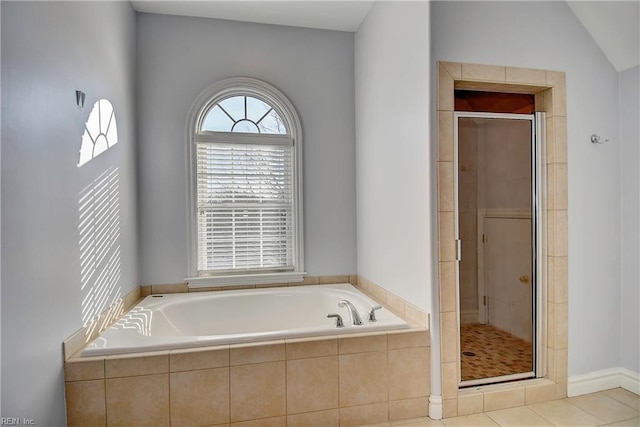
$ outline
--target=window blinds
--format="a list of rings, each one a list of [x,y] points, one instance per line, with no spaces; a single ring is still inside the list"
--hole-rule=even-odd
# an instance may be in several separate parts
[[[281,142],[252,144],[240,143],[196,142],[197,152],[197,225],[198,265],[199,275],[254,271],[289,271],[294,269],[294,188],[293,173],[294,157],[292,140],[286,137],[287,144]]]

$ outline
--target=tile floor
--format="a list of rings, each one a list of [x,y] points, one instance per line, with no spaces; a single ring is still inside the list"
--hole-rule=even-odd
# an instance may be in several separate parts
[[[474,324],[461,324],[460,329],[461,363],[461,372],[463,381],[476,379],[487,378],[532,371],[533,360],[531,343],[517,337],[490,324],[472,323]]]
[[[484,413],[457,417],[440,420],[433,420],[429,418],[423,418],[385,423],[374,425],[376,427],[449,427],[514,426],[561,426],[572,427],[581,426],[640,427],[640,396],[621,388],[565,399]]]

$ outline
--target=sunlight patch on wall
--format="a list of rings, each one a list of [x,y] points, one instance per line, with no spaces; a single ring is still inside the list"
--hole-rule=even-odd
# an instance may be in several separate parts
[[[107,99],[101,99],[95,103],[87,121],[85,124],[85,129],[82,138],[78,167],[80,167],[107,150],[118,142],[116,119],[112,104]]]
[[[119,284],[121,276],[120,207],[119,168],[111,167],[91,183],[80,193],[79,204],[79,237],[83,327],[89,327],[89,336],[96,327],[102,328],[106,324],[112,321],[122,311],[122,289]],[[103,318],[98,318],[102,312],[107,312]]]

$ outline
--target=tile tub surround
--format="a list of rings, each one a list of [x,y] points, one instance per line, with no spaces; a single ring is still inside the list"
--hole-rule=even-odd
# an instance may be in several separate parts
[[[567,267],[568,263],[567,182],[566,87],[565,72],[449,62],[436,62],[436,95],[438,171],[438,279],[440,312],[433,315],[440,315],[440,361],[442,380],[443,417],[448,417],[523,405],[532,399],[541,401],[565,398],[567,394],[567,290],[568,286]],[[546,244],[543,248],[543,257],[546,264],[546,332],[543,345],[546,351],[546,381],[532,380],[526,385],[511,385],[497,391],[491,388],[481,388],[471,395],[458,390],[460,355],[458,344],[458,318],[455,260],[454,209],[454,185],[452,171],[454,159],[454,89],[460,89],[535,94],[536,111],[546,111],[546,179],[547,189],[544,205],[546,221]],[[509,393],[517,396],[511,400]]]
[[[248,425],[255,421],[261,425],[304,426],[321,425],[326,427],[371,424],[427,416],[430,387],[429,360],[429,330],[421,328],[407,330],[288,340],[139,354],[86,358],[73,358],[65,363],[65,379],[68,425]]]

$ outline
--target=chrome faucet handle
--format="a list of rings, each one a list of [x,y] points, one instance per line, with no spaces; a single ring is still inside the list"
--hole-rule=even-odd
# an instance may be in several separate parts
[[[381,305],[376,305],[371,308],[368,313],[368,321],[371,322],[376,322],[377,320],[375,315],[375,311],[383,308],[382,307]]]
[[[335,326],[338,328],[340,328],[344,327],[344,324],[342,318],[339,314],[333,313],[331,313],[327,315],[327,318],[335,318],[336,320]]]

